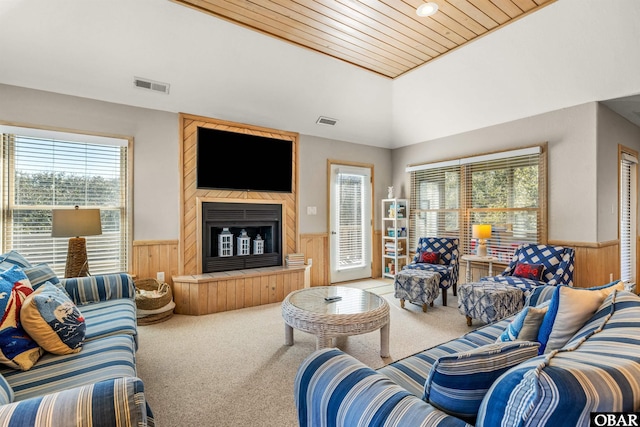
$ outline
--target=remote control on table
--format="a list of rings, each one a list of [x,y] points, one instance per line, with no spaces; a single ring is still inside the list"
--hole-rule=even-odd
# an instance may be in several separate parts
[[[324,298],[326,302],[332,302],[341,300],[343,298],[340,296],[328,296]]]

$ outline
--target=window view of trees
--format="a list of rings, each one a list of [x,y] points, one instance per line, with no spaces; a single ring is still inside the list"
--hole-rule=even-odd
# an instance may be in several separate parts
[[[4,152],[11,154],[3,159],[3,169],[8,171],[3,177],[3,189],[2,200],[4,214],[2,218],[3,250],[17,250],[33,263],[46,262],[61,276],[64,272],[68,239],[51,237],[52,208],[71,208],[75,206],[97,208],[101,211],[102,235],[87,237],[87,252],[92,273],[126,271],[126,250],[128,237],[126,216],[127,186],[127,147],[120,146],[59,141],[5,134],[2,138]]]
[[[462,248],[465,253],[472,253],[475,248],[475,242],[471,235],[471,224],[492,224],[492,238],[488,240],[489,254],[502,259],[509,258],[513,251],[520,243],[540,241],[541,201],[545,196],[540,187],[540,154],[525,156],[504,158],[476,163],[470,162],[461,165],[427,168],[412,172],[411,210],[413,225],[412,246],[416,244],[418,238],[430,236],[460,238]]]

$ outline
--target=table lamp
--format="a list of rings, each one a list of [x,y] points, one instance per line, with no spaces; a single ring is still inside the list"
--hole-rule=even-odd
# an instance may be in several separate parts
[[[486,239],[491,238],[492,232],[492,226],[489,224],[473,224],[472,227],[472,237],[478,239],[477,251],[476,253],[478,256],[487,257]]]
[[[102,234],[100,215],[100,209],[80,209],[77,205],[74,209],[52,209],[52,237],[70,237],[68,245],[68,250],[66,262],[65,273],[65,278],[88,276],[89,274],[86,247],[86,239],[79,236],[89,236]]]

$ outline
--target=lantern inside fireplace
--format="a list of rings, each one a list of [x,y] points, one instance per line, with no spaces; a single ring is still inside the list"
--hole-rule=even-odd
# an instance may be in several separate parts
[[[242,256],[251,254],[250,253],[250,238],[247,234],[246,230],[242,229],[239,237],[237,237],[237,255]]]
[[[263,254],[264,252],[264,241],[259,233],[257,235],[253,242],[253,253],[256,254]]]
[[[228,227],[224,227],[222,232],[218,236],[218,255],[222,257],[229,256],[233,256],[233,236],[230,231]]]

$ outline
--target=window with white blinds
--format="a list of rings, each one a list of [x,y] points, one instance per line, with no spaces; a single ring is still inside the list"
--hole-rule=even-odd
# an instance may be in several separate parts
[[[546,186],[545,153],[540,146],[525,149],[496,153],[449,161],[408,167],[411,177],[411,245],[416,248],[419,237],[456,237],[460,239],[462,253],[475,253],[476,241],[472,236],[472,224],[490,224],[492,228],[491,238],[487,239],[487,254],[496,257],[501,261],[508,262],[517,246],[523,243],[543,243],[546,239]]]
[[[51,238],[52,208],[99,208],[101,213],[102,235],[86,237],[88,262],[92,274],[127,271],[129,237],[130,210],[128,206],[128,140],[100,137],[100,143],[68,141],[44,137],[41,130],[37,137],[10,133],[2,133],[2,240],[3,252],[13,249],[21,253],[33,264],[43,262],[49,264],[60,277],[64,277],[68,238]],[[90,141],[96,137],[87,136]]]
[[[362,267],[365,262],[366,241],[364,237],[365,205],[365,176],[361,175],[339,172],[336,179],[337,190],[336,195],[336,204],[338,224],[339,229],[338,234],[339,241],[338,246],[338,270]]]
[[[620,277],[624,282],[635,283],[636,277],[636,268],[635,264],[636,254],[636,246],[637,200],[637,171],[638,159],[636,154],[629,153],[622,151],[620,154],[620,222],[619,226],[620,242]]]

